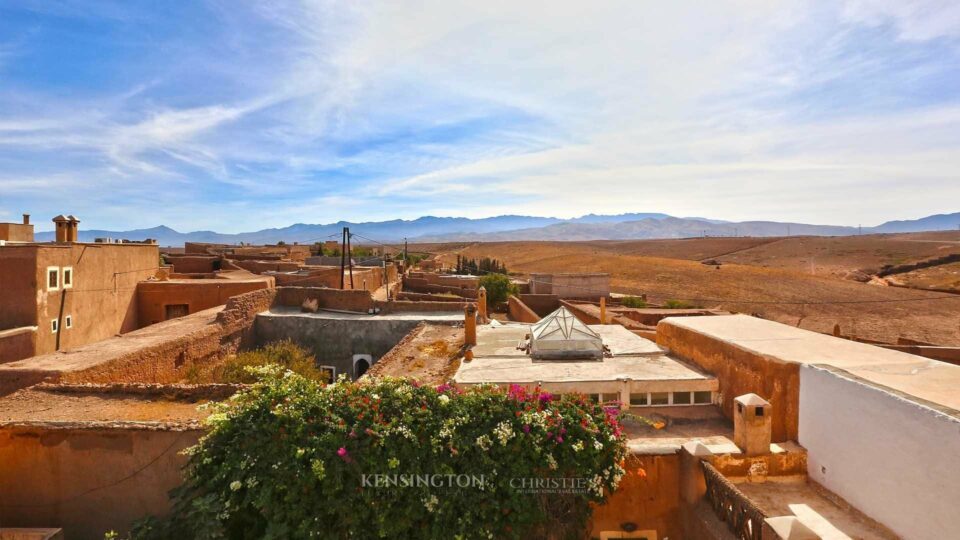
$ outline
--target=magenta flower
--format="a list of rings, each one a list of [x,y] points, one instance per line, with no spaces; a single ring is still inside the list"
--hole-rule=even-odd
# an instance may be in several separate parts
[[[337,451],[337,455],[341,458],[345,460],[349,459],[349,455],[347,449],[344,447],[340,447]]]
[[[531,428],[530,425],[524,425],[522,429],[523,429],[524,433],[530,434],[529,433]]]
[[[552,400],[553,396],[552,394],[548,392],[543,392],[545,393],[540,394],[539,399],[542,402],[547,402]]]

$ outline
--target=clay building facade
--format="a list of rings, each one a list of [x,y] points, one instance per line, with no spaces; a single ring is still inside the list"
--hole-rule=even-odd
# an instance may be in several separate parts
[[[0,248],[0,281],[4,287],[3,308],[0,312],[0,363],[90,343],[138,328],[137,297],[137,283],[154,276],[159,268],[159,253],[156,245],[136,244],[86,244],[68,242],[45,244],[8,244]]]
[[[34,242],[34,227],[30,222],[30,214],[23,214],[23,218],[21,223],[0,223],[0,243]]]

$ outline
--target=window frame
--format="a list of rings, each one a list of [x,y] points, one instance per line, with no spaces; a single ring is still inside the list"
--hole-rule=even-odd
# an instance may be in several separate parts
[[[714,405],[714,392],[711,390],[701,392],[709,392],[711,401],[702,403],[696,401],[696,393],[702,391],[692,390],[686,390],[682,391],[650,392],[631,392],[629,407],[668,407],[675,406],[680,407]],[[667,402],[654,404],[652,401],[652,394],[667,394]],[[691,400],[687,403],[675,403],[674,394],[688,394]],[[645,404],[638,404],[634,402],[634,396],[644,396]]]
[[[58,319],[52,319],[51,322],[51,332],[55,334],[60,332],[59,331],[59,323]]]
[[[72,314],[69,314],[64,317],[64,328],[66,329],[70,329],[73,327]]]
[[[60,289],[61,281],[60,271],[60,267],[56,266],[48,266],[46,269],[45,279],[46,291],[55,291]],[[55,273],[56,277],[56,284],[53,286],[50,285],[51,272]]]
[[[72,266],[68,266],[60,268],[60,275],[59,279],[60,283],[62,289],[72,289],[74,285],[74,274]],[[70,279],[69,285],[66,281],[66,277],[69,272]]]
[[[324,370],[328,370],[332,373],[331,378],[331,384],[336,382],[337,378],[337,370],[336,366],[328,365],[318,365],[317,368],[322,371]]]

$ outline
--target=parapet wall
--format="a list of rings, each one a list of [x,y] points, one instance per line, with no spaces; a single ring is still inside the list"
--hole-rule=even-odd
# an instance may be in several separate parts
[[[748,393],[756,393],[773,404],[772,437],[773,442],[797,440],[799,415],[799,365],[764,356],[747,350],[710,334],[695,331],[676,325],[669,324],[667,318],[657,326],[657,343],[674,354],[695,364],[716,377],[719,382],[720,399],[719,406],[723,414],[729,419],[733,419],[733,398]]]
[[[541,318],[523,302],[515,296],[512,295],[508,297],[508,313],[511,320],[526,323],[537,323]]]
[[[956,413],[864,381],[841,370],[824,366],[807,365],[800,368],[799,425],[799,443],[808,450],[808,476],[844,499],[859,510],[874,517],[902,537],[929,540],[955,537],[960,527],[960,514],[956,510],[956,501],[960,499],[960,468],[955,464],[960,453],[960,419]]]
[[[558,296],[551,294],[520,294],[519,299],[528,307],[540,317],[543,317],[551,313],[560,307],[560,300]]]

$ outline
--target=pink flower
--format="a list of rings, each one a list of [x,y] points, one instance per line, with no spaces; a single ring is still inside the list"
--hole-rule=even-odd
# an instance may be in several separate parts
[[[529,433],[531,428],[530,425],[524,425],[522,429],[523,429],[524,433]]]
[[[563,442],[563,438],[562,436],[558,436],[556,439],[556,442],[559,444]]]
[[[548,392],[543,392],[545,393],[540,394],[539,399],[542,402],[547,402],[552,400],[553,396],[553,395]]]
[[[337,455],[341,458],[345,460],[349,459],[349,455],[347,449],[344,447],[340,447],[337,451]]]

